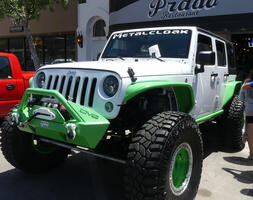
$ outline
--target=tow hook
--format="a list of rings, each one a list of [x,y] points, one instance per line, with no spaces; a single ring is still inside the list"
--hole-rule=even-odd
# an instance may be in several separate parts
[[[67,130],[67,134],[66,132],[65,139],[68,140],[74,140],[76,136],[76,125],[74,124],[69,123],[65,125],[65,126]]]
[[[12,125],[17,126],[19,125],[19,114],[17,113],[11,113],[10,118]]]

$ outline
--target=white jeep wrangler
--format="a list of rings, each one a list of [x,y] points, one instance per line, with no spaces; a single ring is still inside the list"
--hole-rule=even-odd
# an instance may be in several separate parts
[[[5,157],[13,166],[27,172],[36,172],[50,169],[63,161],[70,152],[70,148],[107,159],[126,164],[126,196],[128,200],[142,200],[193,199],[196,195],[202,171],[203,147],[202,137],[198,125],[213,120],[217,123],[220,129],[220,135],[228,146],[234,151],[238,151],[244,148],[247,133],[245,125],[244,104],[237,97],[242,83],[235,81],[235,76],[229,74],[229,68],[235,68],[233,44],[211,33],[196,27],[163,27],[120,31],[112,34],[100,57],[98,62],[85,62],[61,64],[46,66],[38,70],[31,83],[32,88],[27,89],[21,102],[17,108],[13,109],[8,118],[3,124],[1,138],[1,148]]]

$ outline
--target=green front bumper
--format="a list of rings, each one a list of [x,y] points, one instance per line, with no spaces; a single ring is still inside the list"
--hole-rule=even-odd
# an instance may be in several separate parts
[[[31,133],[38,136],[44,137],[58,141],[88,148],[95,148],[106,132],[110,124],[108,120],[96,112],[94,110],[66,100],[58,91],[54,90],[49,90],[29,88],[25,92],[20,104],[19,108],[12,111],[13,115],[18,114],[19,128],[22,131]],[[45,107],[36,105],[28,106],[28,99],[31,94],[34,95],[48,96],[56,98],[65,108],[71,117],[71,120],[66,120],[63,115],[58,109]],[[34,110],[44,109],[53,114],[53,119],[42,119],[35,115],[34,117]],[[72,132],[71,126],[75,126],[75,138],[70,139],[66,136],[68,132]],[[45,114],[45,118],[49,118],[47,114]],[[42,114],[38,114],[41,116]]]

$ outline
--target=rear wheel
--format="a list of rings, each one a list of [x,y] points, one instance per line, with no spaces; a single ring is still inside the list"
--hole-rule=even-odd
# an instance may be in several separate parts
[[[246,117],[244,109],[244,103],[240,100],[238,96],[235,96],[232,100],[224,109],[224,113],[218,123],[219,126],[223,136],[223,142],[226,148],[226,150],[233,152],[241,151],[245,146],[245,145],[247,138],[247,132]]]
[[[133,136],[131,144],[129,146],[129,152],[127,156],[128,162],[128,167],[126,171],[126,192],[128,200],[165,200],[169,199],[178,200],[193,199],[196,195],[200,180],[202,168],[203,146],[201,135],[198,126],[192,118],[187,114],[175,112],[163,112],[155,116],[141,127],[137,133]]]
[[[12,126],[7,120],[2,123],[2,130],[0,142],[1,142],[1,149],[6,160],[15,167],[23,171],[28,172],[38,172],[45,171],[49,170],[53,168],[64,161],[67,157],[69,153],[69,150],[58,147],[57,146],[48,144],[41,141],[37,140],[31,134],[22,132],[16,126]]]

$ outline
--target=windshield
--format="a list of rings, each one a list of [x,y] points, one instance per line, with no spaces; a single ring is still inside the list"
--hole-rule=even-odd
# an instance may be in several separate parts
[[[142,31],[117,33],[112,36],[101,58],[134,57],[150,57],[152,53],[150,51],[152,46],[158,46],[159,54],[161,57],[168,58],[188,58],[190,44],[191,38],[191,30],[175,29],[166,29],[162,30],[154,30]]]

